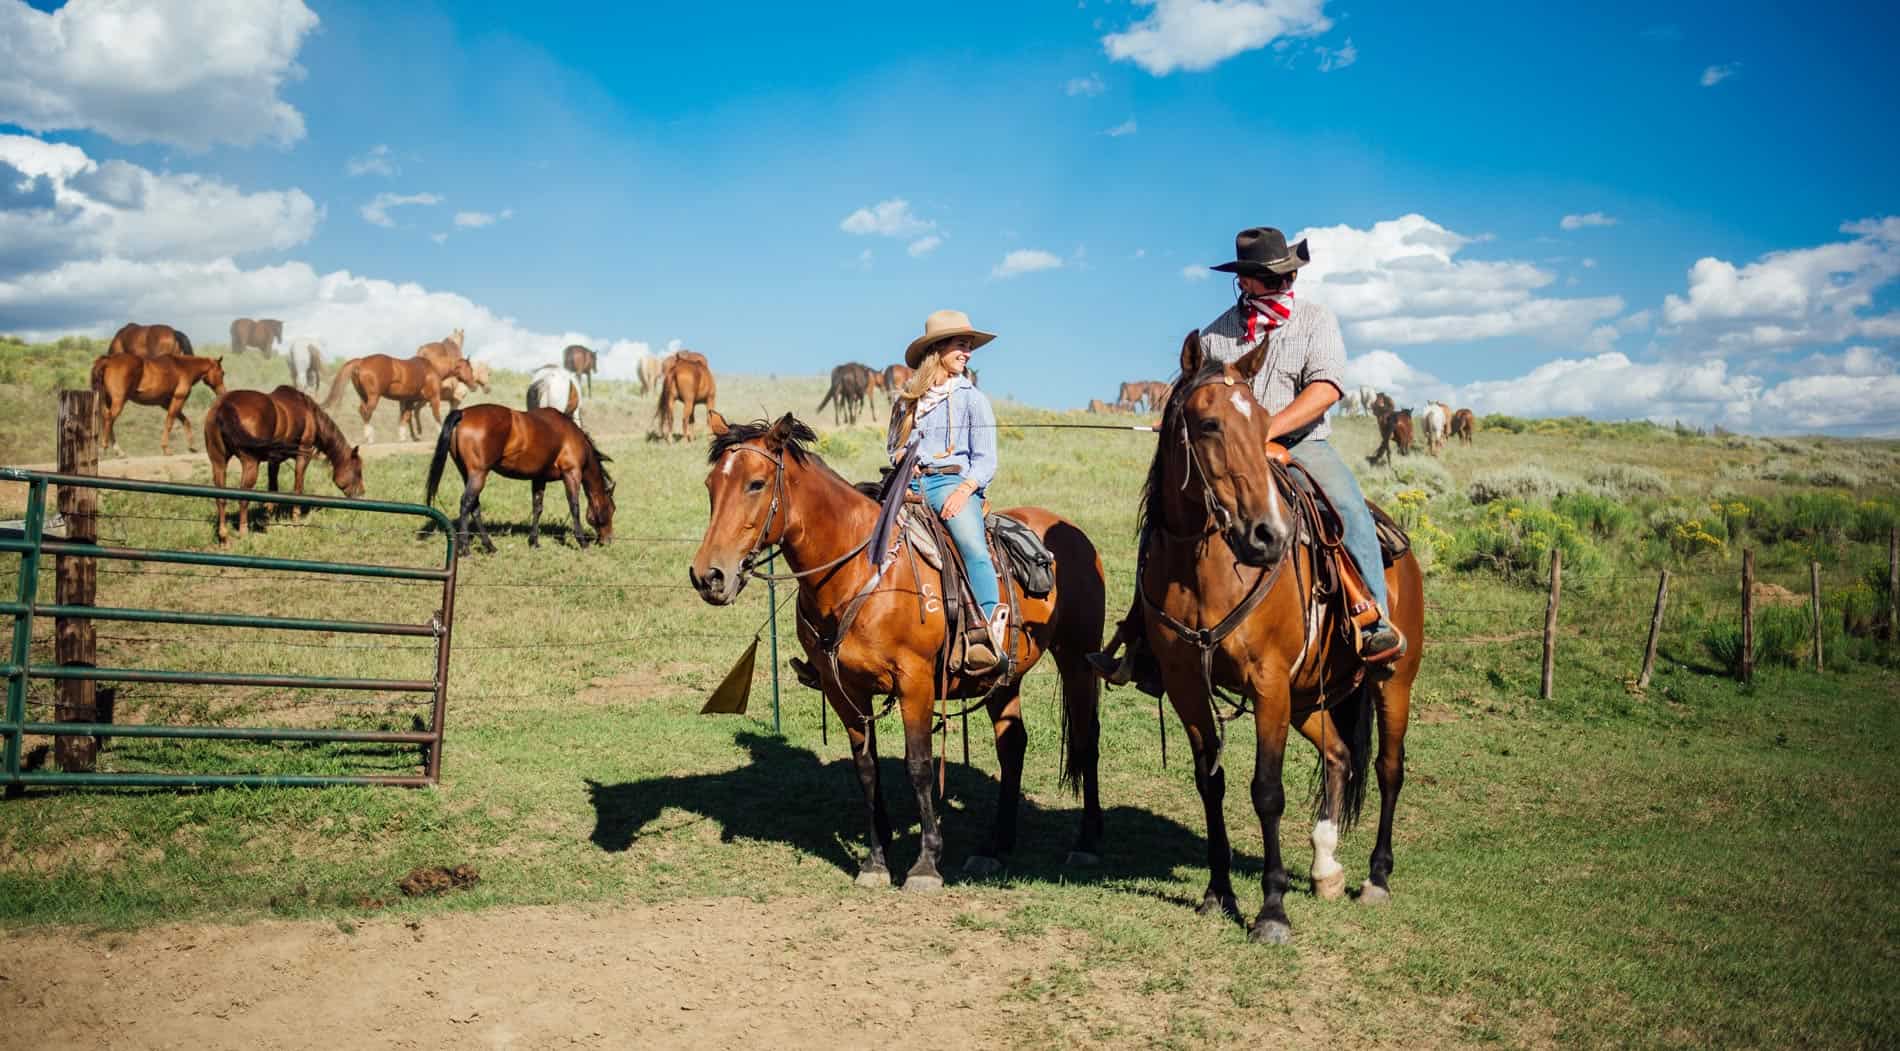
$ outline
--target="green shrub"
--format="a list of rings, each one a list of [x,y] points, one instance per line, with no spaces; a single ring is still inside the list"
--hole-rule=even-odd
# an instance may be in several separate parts
[[[1729,535],[1725,519],[1701,510],[1679,506],[1667,506],[1652,512],[1647,521],[1654,538],[1667,547],[1672,554],[1686,561],[1693,561],[1702,556],[1721,557],[1726,554]]]
[[[1770,542],[1789,539],[1836,540],[1846,537],[1859,521],[1862,509],[1854,499],[1844,494],[1829,492],[1795,492],[1759,502],[1752,517],[1751,527],[1756,536]]]
[[[1454,490],[1455,482],[1449,472],[1434,458],[1412,457],[1366,472],[1361,476],[1367,488],[1387,495],[1381,502],[1390,502],[1392,494],[1411,489],[1423,489],[1432,497],[1442,496]]]
[[[1777,666],[1800,667],[1811,661],[1813,630],[1812,612],[1807,605],[1778,605],[1757,608],[1754,613],[1754,662],[1757,667]],[[1741,661],[1741,631],[1739,623],[1723,623],[1708,629],[1704,641],[1709,653],[1731,674],[1739,673]],[[1836,661],[1844,656],[1840,643],[1844,636],[1838,620],[1824,616],[1822,623],[1823,654],[1831,651]]]
[[[1555,475],[1539,466],[1524,464],[1487,472],[1476,477],[1468,487],[1469,499],[1473,504],[1482,505],[1501,500],[1531,500],[1546,501],[1566,492],[1580,491],[1584,486],[1576,480]]]
[[[1853,539],[1872,542],[1885,539],[1893,529],[1900,526],[1900,506],[1890,500],[1861,500],[1856,507],[1852,529]]]
[[[1561,495],[1553,502],[1552,509],[1598,539],[1610,538],[1630,530],[1636,522],[1636,514],[1621,501],[1597,492],[1575,492]]]
[[[1626,494],[1640,493],[1661,495],[1667,493],[1670,487],[1660,473],[1650,468],[1627,464],[1613,463],[1598,463],[1586,475],[1588,481],[1610,492]]]
[[[1486,568],[1517,582],[1535,585],[1542,582],[1551,549],[1561,549],[1566,567],[1586,575],[1600,568],[1604,560],[1587,534],[1570,519],[1545,508],[1529,506],[1515,500],[1497,500],[1488,505],[1480,522],[1454,531],[1450,547],[1451,563],[1461,569]]]
[[[1499,430],[1511,433],[1523,433],[1529,426],[1528,421],[1509,415],[1497,413],[1486,415],[1481,421],[1482,428],[1488,430]]]

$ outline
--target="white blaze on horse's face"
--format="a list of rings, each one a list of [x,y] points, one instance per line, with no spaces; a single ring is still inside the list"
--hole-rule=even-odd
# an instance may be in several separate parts
[[[1252,402],[1239,391],[1235,391],[1231,396],[1232,403],[1244,418],[1251,418],[1252,412]]]
[[[730,476],[738,456],[737,449],[727,452],[721,468],[721,474],[724,476]]]

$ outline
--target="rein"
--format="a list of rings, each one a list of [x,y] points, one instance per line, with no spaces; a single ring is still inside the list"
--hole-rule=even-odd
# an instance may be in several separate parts
[[[747,444],[733,446],[735,451],[746,451],[764,457],[774,465],[775,475],[773,494],[766,518],[758,534],[758,539],[741,561],[740,571],[754,578],[771,582],[797,580],[836,568],[860,553],[870,544],[870,534],[843,555],[824,564],[801,571],[774,574],[761,571],[756,567],[762,556],[769,560],[776,552],[778,543],[766,541],[780,509],[785,486],[785,469],[783,459]]]

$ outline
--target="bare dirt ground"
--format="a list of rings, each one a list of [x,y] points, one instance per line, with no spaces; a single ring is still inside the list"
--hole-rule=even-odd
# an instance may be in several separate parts
[[[893,891],[838,901],[713,899],[593,910],[569,907],[440,914],[417,920],[381,916],[356,923],[266,921],[243,926],[170,925],[128,933],[52,929],[0,934],[0,1048],[153,1048],[724,1047],[869,1047],[923,1041],[936,1048],[1147,1043],[1168,1029],[1161,1005],[1134,992],[1140,978],[1098,967],[1085,974],[1087,1012],[1020,994],[1076,955],[1059,932],[1011,938],[987,925],[1001,919],[992,906],[954,893],[922,900]],[[1287,1030],[1254,1034],[1299,1043],[1316,1034]]]

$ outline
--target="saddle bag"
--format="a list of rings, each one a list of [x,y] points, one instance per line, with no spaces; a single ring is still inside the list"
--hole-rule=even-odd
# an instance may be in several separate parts
[[[1008,561],[1011,574],[1025,593],[1039,597],[1048,595],[1054,586],[1053,557],[1037,534],[1022,522],[1004,515],[990,515],[987,520],[993,541],[993,548],[999,550]]]

